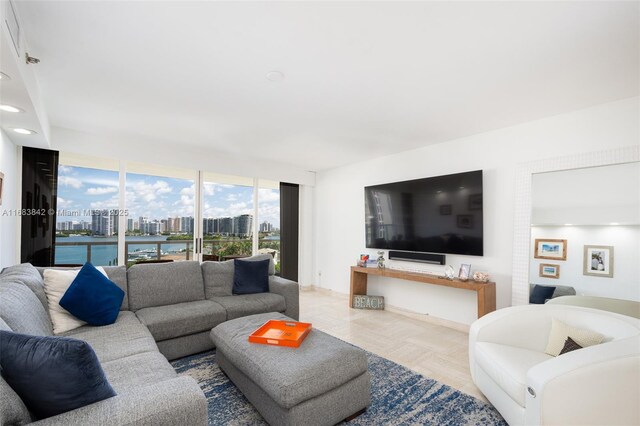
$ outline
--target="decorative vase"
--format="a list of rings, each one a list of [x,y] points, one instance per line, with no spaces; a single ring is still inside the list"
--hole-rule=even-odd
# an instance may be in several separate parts
[[[444,269],[445,278],[451,280],[453,280],[455,272],[454,268],[450,265],[446,265]]]
[[[475,273],[474,271],[473,277],[474,281],[479,282],[488,282],[489,278],[489,274],[486,272],[476,271]]]
[[[384,265],[385,260],[384,255],[384,251],[379,251],[377,252],[379,256],[378,255],[377,262],[378,268],[382,269],[385,268],[385,263]]]

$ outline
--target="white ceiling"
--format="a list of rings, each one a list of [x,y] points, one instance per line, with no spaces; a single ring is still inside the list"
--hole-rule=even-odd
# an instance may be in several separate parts
[[[320,170],[612,101],[639,95],[639,2],[210,2],[170,1],[123,2],[19,1],[19,10],[31,54],[41,59],[36,71],[52,125],[102,135],[126,135],[203,147],[220,152],[293,164],[309,170]],[[275,69],[286,74],[282,82],[269,82],[264,75]]]

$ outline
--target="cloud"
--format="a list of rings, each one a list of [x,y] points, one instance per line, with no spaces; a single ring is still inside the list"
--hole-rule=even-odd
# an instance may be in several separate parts
[[[83,184],[82,183],[79,179],[69,176],[62,175],[64,176],[58,176],[58,184],[62,186],[68,186],[77,189],[81,188]]]
[[[57,197],[57,208],[65,209],[73,206],[73,202],[72,200],[68,200],[61,197]]]
[[[58,168],[59,174],[70,174],[73,172],[73,168],[69,166],[61,165],[60,164]]]
[[[87,189],[86,194],[91,195],[103,195],[118,192],[118,188],[114,187],[93,187]]]
[[[162,195],[172,193],[173,189],[166,181],[158,180],[151,184],[141,181],[137,181],[127,182],[127,189],[131,191],[134,196],[146,202],[150,202],[156,200]]]
[[[116,195],[102,201],[98,201],[92,202],[90,204],[90,208],[93,209],[97,210],[114,209],[118,209],[119,201],[119,197]]]
[[[258,192],[258,198],[260,203],[276,202],[279,202],[280,198],[280,192],[279,190],[267,189],[259,189]]]

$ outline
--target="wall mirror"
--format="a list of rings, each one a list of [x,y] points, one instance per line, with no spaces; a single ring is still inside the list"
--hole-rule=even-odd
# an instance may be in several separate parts
[[[598,296],[640,301],[640,261],[640,169],[640,162],[626,163],[538,173],[531,175],[531,221],[529,275],[529,283],[571,287],[580,295]]]
[[[615,202],[629,206],[636,203],[640,184],[637,177],[624,177],[623,182],[613,186],[604,181],[621,180],[615,171],[621,173],[630,172],[626,168],[606,170],[607,166],[635,164],[632,169],[640,162],[640,144],[613,149],[530,161],[518,165],[515,184],[514,229],[512,269],[512,305],[529,304],[530,283],[551,284],[565,283],[576,288],[576,293],[589,295],[640,300],[640,272],[638,268],[638,213],[633,218],[633,209],[607,208],[606,204]],[[616,242],[624,238],[624,233],[635,229],[635,246],[631,243],[621,246]],[[594,259],[592,275],[584,275],[584,262],[585,250],[586,256]],[[534,189],[543,200],[534,207]],[[572,188],[560,190],[560,181],[567,181]],[[631,266],[629,271],[628,257],[633,255],[630,246],[635,248],[635,258],[631,257]],[[607,256],[613,257],[613,268],[607,267]],[[615,211],[618,216],[600,217],[607,212]],[[561,266],[544,266],[540,277],[540,264]],[[613,245],[613,251],[599,248]],[[552,240],[544,248],[544,238]],[[536,190],[534,181],[539,182],[540,191]],[[544,189],[544,184],[551,185],[552,189]],[[559,260],[564,254],[566,248],[566,260]],[[627,212],[625,216],[621,216],[622,210]],[[570,183],[580,181],[578,185]],[[604,277],[611,273],[613,277]]]

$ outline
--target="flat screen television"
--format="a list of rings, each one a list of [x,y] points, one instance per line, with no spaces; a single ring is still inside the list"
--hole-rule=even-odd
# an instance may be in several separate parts
[[[366,248],[431,253],[483,256],[483,175],[482,170],[379,185],[365,187]]]

